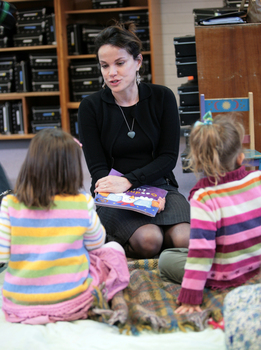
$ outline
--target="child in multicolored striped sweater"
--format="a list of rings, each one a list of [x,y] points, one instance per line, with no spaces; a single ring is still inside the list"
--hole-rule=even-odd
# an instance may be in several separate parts
[[[261,245],[261,171],[247,171],[242,164],[244,157],[242,142],[244,135],[244,128],[235,116],[226,114],[216,116],[213,121],[211,114],[205,118],[204,123],[197,123],[191,131],[190,140],[190,168],[196,173],[202,172],[206,177],[199,180],[190,193],[191,217],[191,230],[188,254],[184,253],[176,253],[174,248],[163,251],[159,259],[159,267],[162,278],[183,284],[178,299],[179,308],[175,311],[180,314],[197,311],[201,311],[200,305],[202,301],[204,288],[222,289],[241,285],[260,272]]]
[[[83,175],[81,161],[82,154],[80,145],[76,143],[72,136],[59,129],[44,129],[35,135],[30,144],[28,152],[19,174],[13,194],[5,196],[2,200],[0,218],[0,262],[8,263],[2,292],[3,298],[2,308],[8,321],[32,324],[42,324],[59,321],[69,321],[87,318],[89,309],[93,302],[92,290],[96,287],[102,287],[108,300],[128,285],[129,277],[126,257],[123,249],[116,241],[104,244],[106,233],[94,208],[94,202],[91,196],[83,191]]]

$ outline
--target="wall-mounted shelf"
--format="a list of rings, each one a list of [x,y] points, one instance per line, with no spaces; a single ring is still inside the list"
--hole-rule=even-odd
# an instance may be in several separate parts
[[[130,7],[113,8],[95,9],[78,10],[66,11],[65,10],[65,14],[86,14],[91,13],[89,14],[98,13],[112,12],[137,11],[147,10],[149,9],[148,6],[128,6]]]

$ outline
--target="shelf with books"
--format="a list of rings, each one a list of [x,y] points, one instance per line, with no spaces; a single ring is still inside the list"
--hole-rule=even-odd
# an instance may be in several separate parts
[[[59,97],[60,93],[58,92],[35,92],[17,93],[1,94],[0,107],[0,128],[1,132],[0,136],[0,140],[5,140],[21,138],[33,138],[33,107],[36,106],[43,106],[43,107],[52,105],[53,106],[59,106]]]
[[[158,40],[161,28],[160,23],[160,1],[156,0],[129,0],[129,6],[115,8],[106,8],[96,9],[92,7],[92,1],[70,0],[58,0],[59,3],[57,15],[59,17],[57,31],[60,38],[61,33],[67,33],[67,38],[64,34],[62,39],[57,41],[58,46],[57,50],[60,57],[60,67],[61,105],[63,113],[63,125],[66,131],[71,132],[70,128],[71,124],[71,116],[72,112],[74,118],[82,98],[86,95],[84,91],[80,95],[80,88],[77,87],[78,91],[74,93],[71,80],[70,71],[70,66],[77,63],[88,65],[96,61],[96,56],[89,50],[92,45],[86,47],[86,43],[83,43],[78,51],[75,47],[75,42],[70,42],[72,36],[78,40],[77,35],[82,36],[82,28],[76,28],[76,26],[83,26],[86,32],[88,30],[88,26],[93,27],[104,27],[112,23],[112,18],[121,21],[121,14],[127,14],[132,12],[137,14],[141,12],[148,14],[149,41],[150,46],[146,45],[142,55],[149,59],[150,81],[154,83],[161,83],[155,76],[155,67],[161,67],[155,56],[158,58],[162,51],[161,46]],[[98,88],[95,83],[95,91],[101,88],[102,82]],[[154,46],[154,37],[158,38]],[[88,86],[93,86],[92,81]]]
[[[57,46],[55,38],[55,30],[54,19],[57,0],[50,0],[42,1],[32,0],[14,1],[10,1],[16,8],[16,12],[12,15],[17,19],[14,27],[8,31],[4,30],[0,48],[0,68],[1,72],[0,85],[0,140],[23,139],[29,139],[34,136],[32,124],[32,106],[39,105],[45,106],[51,103],[55,105],[60,105],[60,99],[59,82],[57,64]],[[48,75],[36,77],[35,71],[40,67],[40,63],[34,63],[41,58],[44,66],[41,73],[47,73],[51,65],[52,72]],[[53,72],[57,77],[51,76],[50,83],[48,80]],[[10,40],[3,40],[6,35]],[[48,55],[52,55],[52,63]],[[44,80],[40,78],[49,78]]]
[[[150,48],[146,47],[142,53],[144,57],[149,59],[151,82],[161,84],[160,78],[164,75],[158,70],[163,69],[162,58],[161,30],[160,17],[160,0],[129,0],[126,7],[94,9],[92,0],[21,0],[11,1],[19,11],[48,7],[53,7],[55,18],[54,28],[56,35],[56,41],[54,45],[43,45],[0,48],[0,55],[29,54],[38,52],[42,55],[51,51],[56,53],[57,59],[59,90],[50,94],[42,92],[37,93],[38,98],[37,103],[41,103],[48,104],[49,98],[55,99],[55,104],[59,104],[61,108],[61,126],[66,132],[71,132],[70,112],[74,111],[74,119],[81,99],[73,100],[70,88],[69,65],[73,62],[81,60],[87,63],[96,59],[94,54],[84,53],[79,55],[75,54],[69,54],[68,50],[67,25],[75,23],[83,23],[91,25],[98,25],[96,24],[108,25],[110,19],[114,18],[119,19],[121,14],[126,14],[130,12],[138,13],[141,11],[148,13],[149,27],[149,36]],[[0,105],[8,96],[8,100],[16,99],[20,99],[23,105],[24,121],[24,135],[1,135],[0,140],[15,138],[31,137],[30,118],[30,109],[33,105],[36,97],[33,92],[24,92],[18,96],[18,92],[13,91],[9,93],[0,93]]]

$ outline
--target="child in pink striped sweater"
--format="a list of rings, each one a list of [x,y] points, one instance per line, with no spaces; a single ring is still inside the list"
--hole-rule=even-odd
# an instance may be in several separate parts
[[[242,164],[244,157],[242,142],[244,134],[244,129],[242,125],[233,115],[225,114],[217,116],[213,119],[209,113],[205,118],[204,123],[197,123],[192,130],[190,137],[190,168],[196,173],[202,172],[206,176],[199,181],[190,192],[191,218],[191,233],[188,253],[184,252],[177,253],[174,249],[165,250],[161,255],[159,261],[160,272],[163,279],[171,280],[183,284],[178,299],[179,308],[175,311],[180,314],[188,312],[201,311],[200,305],[202,301],[204,288],[222,289],[241,285],[258,273],[260,269],[261,243],[261,171],[247,171]]]
[[[32,324],[43,324],[51,322],[84,319],[88,317],[88,311],[92,304],[94,287],[102,286],[108,300],[128,285],[129,275],[125,253],[122,247],[116,242],[104,244],[106,233],[95,210],[93,198],[88,194],[81,190],[83,186],[83,177],[81,161],[81,148],[71,135],[59,129],[44,129],[35,135],[30,144],[28,152],[19,174],[13,194],[4,197],[1,204],[0,223],[0,262],[8,263],[2,292],[3,298],[2,307],[7,321]]]

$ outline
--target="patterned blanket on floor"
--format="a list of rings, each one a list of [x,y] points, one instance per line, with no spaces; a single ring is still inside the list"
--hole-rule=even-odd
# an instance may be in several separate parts
[[[204,311],[191,314],[181,315],[173,313],[177,307],[176,301],[181,287],[180,285],[164,281],[160,278],[157,259],[146,259],[144,260],[136,260],[128,262],[130,274],[130,282],[128,286],[124,291],[117,293],[109,304],[105,300],[106,291],[96,288],[94,294],[94,305],[89,314],[90,319],[118,326],[120,332],[135,335],[144,330],[151,330],[164,333],[175,331],[179,329],[185,332],[187,328],[196,331],[201,331],[210,326],[222,328],[223,314],[223,302],[226,294],[234,288],[230,288],[222,291],[212,290],[205,288],[203,302],[201,306]],[[261,273],[250,280],[246,284],[255,284],[261,282]]]

